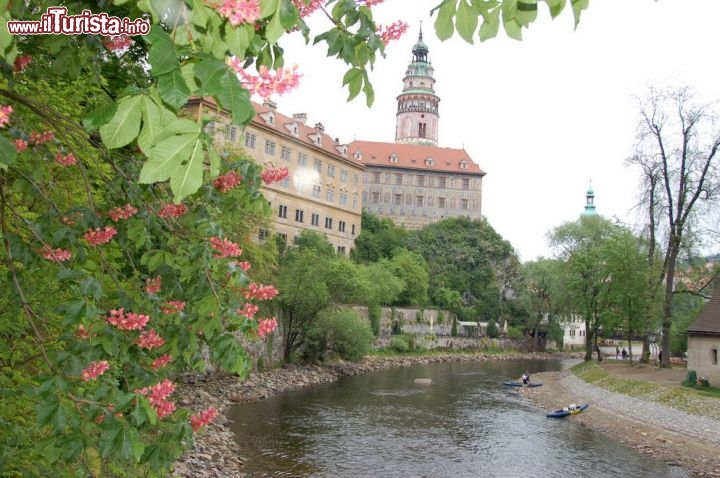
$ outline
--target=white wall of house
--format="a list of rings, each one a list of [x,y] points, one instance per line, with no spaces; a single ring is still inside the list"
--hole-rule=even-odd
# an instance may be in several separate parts
[[[563,345],[564,349],[575,349],[584,347],[586,342],[586,330],[584,318],[577,316],[562,317],[558,322],[563,331]]]
[[[720,386],[720,365],[718,362],[718,351],[720,351],[720,336],[688,335],[688,344],[687,369],[696,371],[698,378],[703,376],[709,379],[711,385],[715,387]]]

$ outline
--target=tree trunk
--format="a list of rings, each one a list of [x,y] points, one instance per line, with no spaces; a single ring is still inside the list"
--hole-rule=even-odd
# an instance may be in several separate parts
[[[662,359],[660,363],[660,367],[665,368],[670,368],[670,337],[672,321],[672,310],[674,283],[674,275],[676,262],[679,251],[680,239],[677,235],[672,235],[668,242],[668,251],[666,263],[665,285],[663,309],[663,330],[661,347],[662,353]]]
[[[592,360],[592,335],[590,328],[590,321],[587,317],[585,320],[586,330],[586,351],[584,361],[588,361]]]

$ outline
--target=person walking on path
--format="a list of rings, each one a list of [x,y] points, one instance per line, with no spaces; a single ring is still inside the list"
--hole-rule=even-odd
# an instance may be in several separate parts
[[[625,360],[627,359],[628,352],[627,351],[624,347],[622,350],[622,359]]]
[[[620,350],[618,346],[616,346],[616,360],[618,360],[620,352]]]

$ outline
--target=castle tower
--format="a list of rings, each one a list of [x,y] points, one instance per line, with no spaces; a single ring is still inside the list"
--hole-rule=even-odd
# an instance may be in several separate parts
[[[589,187],[586,194],[586,202],[584,211],[582,213],[583,216],[591,216],[598,215],[594,203],[594,192],[590,183]]]
[[[422,29],[420,29],[419,38],[412,51],[413,57],[406,71],[403,83],[403,91],[397,98],[398,105],[396,117],[396,143],[436,146],[438,145],[438,125],[439,119],[438,106],[440,99],[435,95],[433,74],[434,70],[428,59],[428,46],[423,42]]]

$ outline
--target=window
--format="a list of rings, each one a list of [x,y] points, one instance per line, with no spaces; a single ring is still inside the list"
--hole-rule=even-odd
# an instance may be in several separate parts
[[[467,190],[469,189],[470,183],[470,182],[469,178],[463,178],[462,181],[462,189]]]
[[[319,224],[319,214],[313,213],[312,212],[311,219],[311,225],[316,226],[320,225]]]
[[[344,192],[340,193],[339,201],[341,205],[347,205],[348,201],[348,194]]]
[[[206,131],[210,136],[214,136],[215,132],[215,123],[213,120],[206,125]]]
[[[372,175],[372,182],[376,183],[380,183],[380,172],[373,172]]]
[[[426,123],[419,123],[419,137],[421,138],[425,138],[426,136]]]
[[[354,235],[355,235],[356,226],[357,225],[353,224],[351,226],[351,234]]]
[[[422,196],[416,196],[416,200],[415,203],[417,207],[423,207],[424,201],[424,197]]]
[[[352,205],[353,209],[357,209],[358,203],[358,196],[356,192],[353,197],[353,203]]]
[[[358,174],[355,174],[354,177],[353,181],[356,186],[358,183],[359,177],[358,179]]]
[[[330,189],[329,188],[326,192],[326,200],[331,202],[334,201],[334,190]]]
[[[391,163],[397,163],[397,155],[393,153],[389,157],[389,159]]]
[[[317,185],[315,185],[314,184],[312,193],[313,197],[320,198],[321,194],[321,186]]]
[[[300,223],[304,222],[304,211],[302,210],[296,209],[295,217],[295,221]]]
[[[237,128],[233,126],[229,127],[225,130],[225,136],[224,136],[226,141],[236,142],[237,140]]]
[[[276,146],[275,142],[268,140],[266,140],[265,145],[265,153],[269,155],[274,156],[275,154],[275,150]]]
[[[438,207],[441,208],[445,208],[445,197],[438,197]]]
[[[348,170],[342,169],[341,168],[340,174],[340,178],[341,182],[346,182],[348,181],[348,177],[349,175]]]
[[[288,188],[290,183],[290,181],[289,177],[285,177],[280,183],[282,187]]]
[[[333,221],[332,218],[328,217],[326,217],[325,220],[325,228],[330,229],[332,229],[332,225]]]
[[[468,168],[468,164],[467,161],[463,160],[459,163],[461,169],[466,169]]]
[[[406,205],[411,205],[412,203],[412,196],[409,194],[406,195],[406,199],[405,201]]]
[[[299,166],[304,167],[308,166],[307,165],[307,155],[303,153],[299,152],[298,151],[297,161]]]
[[[386,183],[390,183],[391,181],[391,173],[387,172],[386,172],[384,176],[384,182]]]
[[[424,186],[425,184],[425,176],[423,175],[417,175],[417,186]]]
[[[402,203],[402,194],[395,194],[394,197],[394,205],[401,205]]]
[[[460,208],[463,210],[467,210],[468,208],[468,199],[461,199],[460,202]]]
[[[390,194],[389,192],[385,192],[383,196],[383,203],[387,204],[388,203],[390,202]]]
[[[716,349],[712,349],[711,352],[711,358],[712,364],[718,364],[718,350]]]
[[[277,235],[280,240],[281,240],[284,245],[287,245],[287,235],[283,233],[278,233]]]
[[[313,169],[317,171],[318,173],[322,173],[322,161],[318,159],[315,158],[313,164]]]
[[[327,175],[330,177],[335,177],[335,165],[328,164],[327,167]]]
[[[290,161],[291,157],[291,152],[290,148],[286,147],[287,146],[282,146],[281,151],[281,159],[285,160]]]
[[[438,180],[438,187],[442,188],[446,188],[446,177],[439,177]]]
[[[398,185],[402,185],[403,183],[403,175],[400,173],[396,173],[395,176],[395,184]]]
[[[371,203],[374,204],[378,204],[379,202],[379,192],[372,192],[371,195]]]
[[[344,246],[337,246],[337,253],[345,255],[346,253],[346,247]]]
[[[269,232],[265,229],[261,228],[259,229],[258,238],[260,240],[264,240],[268,238]]]
[[[278,209],[278,217],[283,218],[287,218],[287,206],[283,205],[280,205]]]
[[[339,221],[338,226],[339,233],[340,232],[345,232],[346,226],[346,222],[344,221]]]

